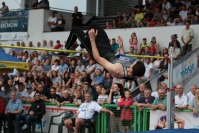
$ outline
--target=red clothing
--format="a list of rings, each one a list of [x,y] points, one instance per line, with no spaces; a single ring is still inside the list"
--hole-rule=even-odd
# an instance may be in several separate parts
[[[127,98],[122,98],[121,101],[118,102],[118,106],[120,107],[125,106],[127,107],[121,109],[121,113],[120,118],[122,120],[132,120],[133,119],[132,114],[132,109],[128,107],[131,106],[133,101],[132,98],[126,99]]]
[[[150,46],[150,52],[154,54],[155,56],[156,52],[155,46],[151,45],[153,46]]]
[[[54,49],[58,49],[62,48],[63,45],[59,44],[55,46]]]
[[[4,113],[5,111],[5,105],[4,101],[0,96],[0,113]]]

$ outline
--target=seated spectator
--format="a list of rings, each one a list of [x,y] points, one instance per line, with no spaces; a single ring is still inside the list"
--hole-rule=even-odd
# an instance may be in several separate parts
[[[51,32],[55,32],[56,31],[56,27],[57,17],[56,17],[54,12],[51,12],[51,15],[48,19],[48,24],[51,29]]]
[[[82,92],[83,97],[86,93],[92,93],[92,90],[89,83],[88,82],[84,82]]]
[[[33,102],[34,100],[35,102],[34,97],[36,91],[33,90],[32,85],[28,84],[26,87],[27,93],[24,97],[23,95],[21,99],[23,101],[29,102]]]
[[[44,51],[41,57],[41,61],[44,62],[48,59],[51,60],[52,60],[52,54],[49,54],[49,51]]]
[[[195,15],[192,19],[192,25],[196,25],[199,24],[199,15]]]
[[[74,128],[75,126],[75,131],[78,133],[79,133],[80,129],[80,128],[85,122],[85,120],[92,119],[96,111],[98,112],[102,111],[105,112],[110,113],[111,116],[115,115],[114,114],[113,112],[107,109],[103,108],[97,103],[93,101],[91,101],[91,94],[87,93],[86,95],[85,93],[85,103],[81,104],[78,110],[77,115],[78,115],[77,118],[74,118],[68,119],[64,121],[64,125],[71,131],[69,132],[74,132],[73,126]],[[86,112],[86,116],[85,114]]]
[[[40,75],[40,77],[38,79],[37,85],[42,84],[42,89],[43,87],[42,92],[45,96],[47,96],[49,95],[49,90],[50,88],[53,84],[51,80],[47,75],[45,72],[42,72]]]
[[[25,87],[23,83],[19,83],[18,85],[17,94],[18,98],[22,100],[23,98],[28,96],[29,95],[26,88]]]
[[[184,93],[184,89],[182,85],[181,86],[180,84],[176,86],[176,90],[175,90],[177,94],[175,96],[175,108],[180,110],[184,110],[188,108],[188,101],[187,97]]]
[[[60,105],[68,104],[73,103],[73,100],[71,96],[70,95],[68,90],[63,90],[62,93],[62,97],[60,97],[59,101]]]
[[[57,93],[56,95],[56,88],[55,87],[51,87],[50,90],[50,95],[47,96],[47,100],[45,101],[50,102],[52,102],[57,104],[58,107],[59,103],[58,103],[60,99],[60,97]]]
[[[153,20],[158,21],[160,21],[163,15],[159,8],[156,8],[156,10],[153,16]]]
[[[112,25],[107,21],[105,27],[105,29],[112,29]]]
[[[177,17],[176,17],[174,21],[175,21],[175,25],[177,26],[181,26],[185,24],[184,23],[181,17],[179,16]]]
[[[50,71],[52,66],[51,65],[50,59],[46,59],[43,65],[43,70],[47,73]]]
[[[153,68],[153,75],[155,75],[160,72],[160,69],[159,69],[161,61],[163,61],[159,58],[157,58],[156,60],[155,58],[155,62],[154,60],[152,64]],[[161,55],[157,54],[158,57]]]
[[[167,26],[175,26],[176,25],[173,18],[171,17],[169,17],[167,22],[166,23]]]
[[[92,97],[93,101],[97,101],[97,100],[99,96],[100,94],[101,96],[101,92],[102,86],[98,84],[98,85],[95,86],[95,90],[94,88],[92,92],[93,99]]]
[[[5,117],[8,123],[8,132],[11,133],[16,132],[14,131],[15,127],[13,126],[16,124],[13,124],[13,120],[16,120],[17,115],[21,114],[23,111],[24,110],[21,100],[17,98],[17,95],[15,91],[12,91],[10,95],[10,99],[6,107],[5,113],[3,117]]]
[[[186,95],[188,99],[188,104],[191,105],[191,103],[194,99],[195,95],[195,92],[197,87],[194,83],[194,85],[191,85],[190,89],[190,93],[189,91]]]
[[[163,16],[161,17],[163,18],[166,23],[169,17],[168,11],[165,9],[163,9],[162,12]]]
[[[147,89],[145,83],[141,83],[140,85],[139,83],[139,92],[140,92],[137,96],[133,98],[134,103],[136,106],[136,103],[140,101],[144,96],[144,90]]]
[[[175,1],[173,5],[172,13],[170,13],[174,15],[172,16],[176,16],[180,14],[179,13],[183,4],[182,3],[180,0],[175,0]]]
[[[113,51],[117,52],[119,49],[119,45],[120,44],[116,43],[116,39],[114,38],[112,38],[111,45],[111,46],[113,50]]]
[[[61,82],[61,76],[59,71],[56,71],[54,70],[50,72],[49,75],[50,80],[51,79],[53,85],[54,87],[57,82],[60,86]]]
[[[42,119],[43,116],[46,112],[46,108],[44,103],[43,100],[40,99],[41,96],[40,93],[36,92],[34,96],[35,98],[35,100],[31,105],[28,111],[28,114],[19,114],[16,118],[16,126],[15,133],[20,133],[21,121],[22,121],[26,124],[21,128],[26,129],[26,131],[27,133],[31,133],[31,123]]]
[[[3,83],[5,84],[0,85],[1,89],[0,94],[1,97],[5,99],[9,99],[11,91],[8,85],[9,84]]]
[[[32,68],[32,72],[33,71],[41,72],[44,71],[44,70],[40,62],[40,60],[37,60],[35,65],[34,63],[34,65]]]
[[[135,105],[139,108],[137,109],[141,111],[145,108],[151,108],[151,106],[155,99],[155,97],[151,96],[151,90],[149,89],[145,89],[144,92],[144,97],[143,97],[138,101],[135,103],[133,104]]]
[[[52,71],[58,71],[59,69],[59,60],[57,58],[54,62],[54,63],[51,68]]]
[[[199,112],[199,88],[197,88],[195,92],[195,96],[193,100],[189,106],[188,109],[193,111],[194,114],[198,114]]]
[[[60,75],[63,75],[66,70],[67,72],[68,66],[64,61],[63,59],[60,59],[60,63],[59,67]]]
[[[107,103],[108,97],[107,92],[107,88],[104,86],[102,86],[101,89],[101,91],[97,99],[97,103],[101,105]]]
[[[151,58],[145,58],[144,64],[145,66],[145,72],[144,77],[143,77],[140,79],[146,80],[152,77],[153,67],[152,68],[152,63],[150,59]]]
[[[92,58],[90,60],[89,58],[89,63],[86,68],[85,70],[87,73],[88,74],[92,75],[92,73],[93,75],[96,67],[95,62]]]
[[[84,69],[85,71],[85,67],[82,63],[82,59],[78,59],[77,61],[77,65],[75,69],[75,71],[79,71],[81,73]]]
[[[14,84],[13,85],[13,80],[14,79],[10,78],[7,83],[8,86],[8,90],[12,91],[16,91],[16,88]]]
[[[65,23],[65,19],[63,18],[63,14],[60,14],[59,18],[57,19],[56,26],[56,31],[64,31]]]
[[[91,84],[92,81],[89,74],[88,75],[86,71],[82,71],[81,76],[81,80],[83,83],[88,82],[86,83]]]
[[[112,85],[112,82],[113,80],[111,75],[108,71],[105,75],[104,84],[102,85],[106,88],[108,89],[106,90],[110,90]]]
[[[4,13],[7,12],[9,12],[9,8],[8,7],[5,3],[6,2],[2,2],[2,8],[0,10],[1,11]]]
[[[81,93],[81,90],[77,90],[77,88],[74,92],[74,95],[72,97],[73,101],[73,105],[74,104],[77,106],[81,105],[84,101],[84,98]]]
[[[162,110],[166,110],[167,106],[167,101],[166,90],[162,88],[161,87],[158,91],[158,93],[159,97],[157,98],[155,98],[155,99],[152,105],[151,104],[151,109],[154,110],[158,109]]]
[[[134,21],[135,20],[138,25],[139,23],[144,17],[144,13],[142,12],[142,8],[140,7],[138,8],[137,9],[137,13],[135,15]]]
[[[82,79],[80,75],[80,72],[78,71],[76,71],[73,79],[73,83],[78,85],[81,84],[82,84]]]
[[[38,5],[38,8],[50,9],[49,1],[47,0],[41,0]]]
[[[154,35],[151,39],[151,41],[153,44],[155,48],[156,53],[154,54],[160,54],[161,53],[160,48],[160,44],[156,41],[156,37]]]
[[[69,87],[69,88],[72,87],[72,79],[71,79],[69,74],[66,70],[62,77],[62,86]]]
[[[167,26],[166,23],[167,22],[163,19],[165,18],[161,18],[158,22],[156,26]]]
[[[104,82],[104,78],[102,74],[100,69],[97,69],[95,73],[95,75],[91,83],[91,85],[94,89],[96,85],[103,84]]]

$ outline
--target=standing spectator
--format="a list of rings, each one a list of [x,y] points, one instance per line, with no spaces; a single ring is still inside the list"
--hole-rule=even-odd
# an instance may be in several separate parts
[[[60,14],[59,18],[57,19],[56,26],[56,31],[64,31],[65,23],[65,19],[63,18],[63,14]]]
[[[131,35],[131,38],[129,40],[130,47],[134,47],[134,53],[138,54],[137,53],[138,47],[137,48],[138,43],[137,36],[135,32],[134,31]]]
[[[132,109],[129,107],[131,106],[133,101],[131,97],[131,93],[129,90],[125,91],[125,98],[122,98],[118,100],[118,106],[123,108],[121,110],[120,120],[130,123],[133,118],[132,113]],[[124,126],[123,124],[122,128],[122,132],[129,132],[129,126]],[[126,107],[123,107],[124,106]]]
[[[76,89],[74,92],[74,95],[72,97],[73,101],[73,105],[74,104],[77,106],[81,105],[84,101],[84,98],[81,94],[81,90]]]
[[[190,28],[191,21],[190,23],[189,19],[187,22],[186,20],[186,27],[183,31],[182,34],[181,39],[184,45],[183,48],[183,55],[185,55],[190,52],[191,52],[192,48],[192,41],[194,36],[194,32],[192,28]]]
[[[51,12],[51,15],[48,19],[48,24],[51,29],[51,33],[52,32],[56,31],[56,27],[57,17],[55,16],[55,12]]]
[[[62,86],[66,87],[70,87],[68,88],[72,87],[72,81],[70,77],[69,72],[65,71],[63,75],[62,76]]]
[[[31,105],[31,106],[28,111],[28,114],[19,114],[16,118],[16,127],[15,131],[17,131],[14,133],[20,133],[21,121],[21,120],[25,122],[25,126],[24,124],[23,128],[27,128],[27,133],[31,133],[31,123],[42,119],[43,116],[46,112],[46,108],[44,103],[43,100],[39,99],[41,98],[41,94],[37,92],[36,92],[34,96],[35,100]]]
[[[187,93],[188,103],[190,106],[193,100],[194,100],[195,94],[195,93],[197,86],[194,84],[195,85],[191,85],[190,90],[191,91]]]
[[[38,9],[39,2],[37,1],[39,0],[34,0],[35,2],[30,6],[34,9]]]
[[[8,7],[5,3],[6,2],[2,2],[2,8],[0,10],[1,11],[4,13],[7,12],[9,12],[9,8]]]
[[[76,5],[74,8],[74,13],[72,15],[72,27],[81,27],[82,25],[82,21],[83,23],[84,18],[81,12],[78,12],[78,8]]]
[[[177,43],[175,42],[174,41],[173,48],[173,58],[174,60],[178,60],[181,56],[181,52],[180,48],[177,47]]]
[[[199,88],[197,88],[195,92],[195,96],[193,100],[189,106],[188,109],[193,111],[194,114],[198,114],[199,112]]]
[[[16,128],[14,128],[13,120],[15,120],[17,115],[22,113],[24,109],[23,108],[21,100],[17,98],[17,96],[16,92],[12,91],[10,95],[10,99],[6,107],[5,113],[7,122],[8,122],[8,131],[9,133],[13,133],[14,131],[12,130]]]
[[[135,21],[137,24],[138,25],[140,21],[144,18],[144,13],[143,15],[142,8],[140,7],[138,7],[137,12],[135,16]]]
[[[174,43],[176,43],[178,49],[179,48],[181,51],[181,46],[179,41],[176,39],[178,38],[177,34],[173,34],[175,35],[171,35],[171,42],[169,43],[168,50],[170,47],[174,47]]]
[[[187,97],[184,93],[184,89],[182,85],[177,85],[176,88],[176,90],[175,90],[177,94],[176,96],[175,94],[175,108],[181,110],[187,109],[188,107],[188,101]]]
[[[158,93],[159,97],[155,99],[151,107],[152,110],[160,109],[161,110],[166,110],[167,105],[167,101],[166,90],[162,88],[161,87],[158,91]]]
[[[148,79],[151,78],[153,69],[153,66],[151,65],[153,65],[150,59],[151,58],[145,58],[144,64],[145,66],[145,71],[144,78]]]
[[[60,95],[56,94],[56,88],[55,87],[51,87],[50,90],[50,96],[49,94],[46,101],[56,103],[58,107],[59,106],[60,106],[59,102],[60,98]]]
[[[69,104],[73,102],[73,100],[71,96],[70,95],[68,90],[63,90],[62,93],[62,97],[60,97],[59,101],[60,105]]]

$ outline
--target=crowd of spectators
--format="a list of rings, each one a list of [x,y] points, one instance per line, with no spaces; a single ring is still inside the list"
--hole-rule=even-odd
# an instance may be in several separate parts
[[[186,20],[190,20],[192,25],[193,24],[199,24],[199,2],[195,0],[146,0],[144,5],[143,6],[142,1],[138,1],[138,3],[135,7],[131,9],[129,13],[120,11],[118,11],[115,18],[111,21],[106,22],[106,24],[105,29],[126,28],[147,27],[169,26],[173,26],[184,25],[186,21]]]

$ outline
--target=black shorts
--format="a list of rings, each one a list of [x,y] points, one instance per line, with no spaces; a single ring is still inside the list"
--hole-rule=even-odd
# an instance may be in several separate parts
[[[73,128],[74,126],[75,128],[75,123],[76,119],[75,118],[71,118]]]

